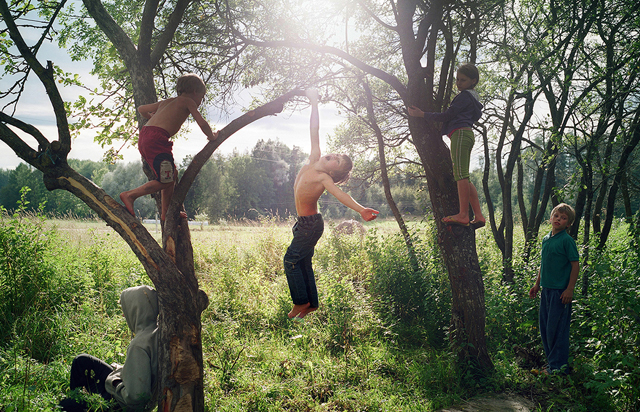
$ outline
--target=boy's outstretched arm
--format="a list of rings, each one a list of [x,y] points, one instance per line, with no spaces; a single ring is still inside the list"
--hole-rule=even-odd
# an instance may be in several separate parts
[[[208,140],[215,140],[218,136],[217,132],[214,133],[208,123],[202,116],[199,112],[197,107],[194,101],[190,99],[186,99],[187,103],[187,108],[194,119],[201,129],[203,133],[207,136]]]
[[[326,190],[340,201],[341,203],[355,211],[358,212],[365,221],[370,221],[374,219],[378,216],[379,212],[373,209],[364,207],[354,200],[351,196],[340,189],[333,181],[331,177],[327,175],[326,178],[323,178],[322,182]]]
[[[318,100],[318,93],[317,89],[306,89],[305,94],[309,99],[311,105],[310,128],[311,149],[309,159],[309,164],[312,164],[316,162],[320,159],[321,153],[319,139],[319,123]]]

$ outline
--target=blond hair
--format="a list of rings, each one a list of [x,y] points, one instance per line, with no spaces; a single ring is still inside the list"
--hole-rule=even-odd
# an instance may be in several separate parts
[[[565,203],[561,203],[556,206],[552,209],[551,216],[552,216],[557,212],[567,215],[568,221],[568,225],[566,226],[571,226],[574,221],[575,217],[576,214],[574,208],[569,205]]]

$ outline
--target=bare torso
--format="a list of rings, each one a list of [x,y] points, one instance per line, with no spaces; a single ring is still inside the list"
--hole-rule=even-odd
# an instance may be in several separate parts
[[[170,136],[176,135],[180,129],[182,125],[186,120],[190,113],[190,112],[187,106],[187,98],[178,96],[178,97],[166,99],[157,103],[158,106],[154,115],[150,118],[146,124],[146,126],[152,126],[159,127],[168,132]]]
[[[294,185],[294,193],[297,216],[310,216],[318,213],[318,208],[317,204],[318,200],[325,190],[322,179],[327,177],[328,175],[315,169],[312,165],[304,165],[296,177]]]

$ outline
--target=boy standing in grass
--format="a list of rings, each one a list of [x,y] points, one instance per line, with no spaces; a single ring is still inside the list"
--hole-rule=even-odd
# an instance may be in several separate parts
[[[178,96],[150,104],[139,106],[138,110],[143,117],[149,120],[139,133],[138,148],[142,156],[155,173],[156,179],[148,182],[138,188],[120,193],[120,199],[131,215],[135,215],[133,206],[136,198],[162,190],[161,220],[165,221],[165,217],[173,192],[177,175],[172,152],[173,143],[168,139],[178,132],[190,114],[210,141],[215,140],[217,136],[197,110],[203,99],[206,91],[206,86],[200,77],[195,74],[184,74],[177,80],[176,89]]]
[[[359,213],[366,222],[376,218],[379,212],[370,208],[365,208],[336,186],[347,181],[352,167],[352,160],[345,154],[331,154],[321,157],[319,133],[318,92],[315,88],[305,92],[311,103],[310,131],[311,149],[308,163],[301,168],[294,183],[294,196],[298,217],[293,229],[293,239],[284,257],[284,267],[294,306],[287,316],[295,320],[301,320],[309,313],[316,310],[319,304],[312,263],[315,245],[323,234],[324,223],[317,205],[318,199],[326,190],[338,199],[341,203]]]
[[[539,328],[548,365],[545,373],[568,373],[569,341],[573,292],[577,281],[579,270],[579,256],[574,239],[566,232],[576,218],[574,208],[562,202],[552,210],[550,220],[552,231],[543,238],[541,250],[541,263],[535,285],[529,291],[529,297],[534,299],[542,286],[542,291],[539,312]]]

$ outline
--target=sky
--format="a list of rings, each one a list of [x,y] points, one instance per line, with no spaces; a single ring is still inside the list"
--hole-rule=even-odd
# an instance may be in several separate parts
[[[306,153],[310,151],[309,128],[310,107],[300,105],[294,112],[290,107],[278,115],[260,119],[245,127],[226,140],[215,152],[229,155],[235,150],[241,153],[251,150],[259,140],[278,140],[289,147],[298,146]],[[57,130],[54,115],[43,87],[37,77],[32,72],[27,82],[26,89],[17,107],[14,117],[35,127],[51,141],[57,140]],[[58,48],[54,43],[44,42],[38,56],[39,61],[45,66],[47,60],[51,60],[64,71],[79,74],[81,82],[90,88],[98,87],[98,80],[90,74],[92,66],[90,61],[72,62],[65,50]],[[176,166],[188,155],[193,155],[200,151],[206,143],[206,137],[193,121],[182,126],[187,130],[186,136],[175,141],[173,148]],[[75,159],[101,161],[106,150],[93,141],[97,130],[85,130],[72,141],[72,149],[68,157]],[[210,124],[214,130],[220,129],[235,118],[243,114],[243,105],[249,105],[253,97],[250,92],[244,91],[238,97],[239,103],[226,114],[204,103],[198,109],[207,115]],[[321,148],[324,153],[328,136],[344,119],[338,115],[338,111],[334,106],[321,103],[319,107]],[[0,141],[0,169],[13,169],[22,161],[5,143]],[[75,101],[81,93],[89,98],[87,91],[75,86],[58,86],[64,101]],[[127,146],[121,152],[125,163],[139,161],[140,156],[136,147]],[[38,148],[35,139],[13,128],[32,148]],[[0,89],[7,90],[14,82],[9,78],[0,78]],[[34,44],[38,38],[30,38],[23,33],[28,44]],[[114,147],[120,148],[122,142],[115,142]],[[4,106],[5,102],[0,101],[0,109]]]
[[[306,153],[310,151],[309,128],[310,107],[299,104],[294,112],[290,107],[279,115],[263,118],[243,128],[228,139],[217,149],[215,153],[229,154],[235,151],[242,153],[250,151],[259,140],[278,140],[289,147],[298,146]],[[51,141],[58,139],[54,115],[43,87],[35,75],[31,74],[14,116],[18,119],[34,126]],[[47,60],[51,60],[64,71],[79,74],[81,82],[90,88],[98,87],[98,80],[90,74],[91,61],[72,62],[65,50],[59,49],[54,43],[44,42],[38,55],[39,61],[45,66]],[[105,150],[94,140],[97,130],[83,130],[80,135],[72,141],[72,149],[68,158],[84,160],[102,161]],[[173,151],[176,166],[187,156],[196,154],[206,145],[206,137],[192,121],[183,127],[188,127],[186,137],[175,140]],[[238,96],[239,104],[229,110],[230,114],[223,114],[215,108],[206,106],[206,102],[200,107],[200,111],[208,114],[209,123],[216,131],[243,113],[243,104],[249,104],[252,100],[251,92],[245,91]],[[321,103],[319,108],[321,149],[324,154],[328,138],[336,127],[346,119],[338,113],[336,106]],[[0,169],[13,169],[22,162],[5,143],[0,141]],[[64,101],[75,101],[80,94],[86,95],[87,91],[75,86],[59,87]],[[140,156],[136,147],[126,146],[121,152],[124,163],[140,161]],[[482,144],[477,141],[472,154],[472,169],[477,167],[478,159],[482,154]],[[14,129],[32,148],[38,148],[34,139]],[[5,90],[14,82],[7,78],[0,78],[0,88]],[[36,43],[37,38],[26,39],[29,45]],[[114,146],[119,148],[123,142],[116,142]]]
[[[278,115],[260,119],[242,129],[229,138],[217,149],[216,153],[228,154],[236,150],[242,153],[251,150],[259,140],[279,140],[289,147],[297,146],[309,154],[310,149],[309,130],[310,107],[300,106],[297,112],[287,109]],[[57,139],[57,131],[54,115],[44,90],[36,76],[31,73],[25,92],[18,105],[14,117],[35,126],[51,141]],[[177,140],[174,144],[174,156],[176,164],[180,164],[184,157],[195,154],[203,148],[206,143],[206,137],[193,121],[182,126],[187,130],[186,136]],[[72,149],[68,158],[101,161],[106,150],[93,141],[97,130],[85,130],[72,141]],[[252,96],[248,93],[242,93],[239,106],[231,108],[231,114],[227,115],[204,103],[199,109],[202,113],[207,113],[210,125],[216,130],[221,129],[229,122],[243,113],[242,102],[250,103]],[[80,74],[81,81],[90,86],[97,85],[97,80],[90,75],[91,62],[71,62],[63,50],[57,50],[57,57],[50,58],[65,71],[72,71]],[[321,146],[324,152],[328,136],[336,126],[343,121],[333,106],[321,104],[319,108],[320,118]],[[4,143],[0,141],[0,169],[14,169],[22,160]],[[74,101],[80,93],[86,92],[78,87],[59,87],[64,101]],[[126,146],[121,152],[124,163],[139,161],[140,156],[136,147]],[[38,148],[34,139],[23,133],[18,133],[32,148]],[[11,81],[3,78],[0,82],[0,88],[6,88]],[[120,147],[123,142],[117,142],[113,147]],[[39,59],[46,61],[47,57]]]

